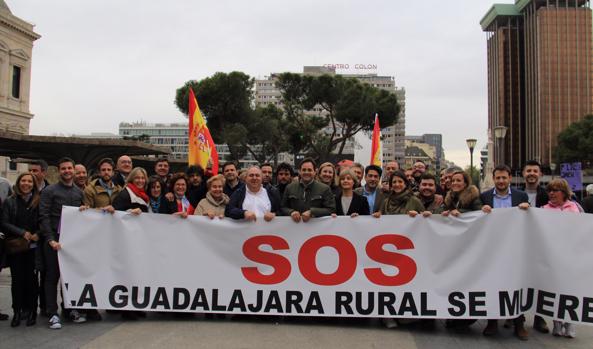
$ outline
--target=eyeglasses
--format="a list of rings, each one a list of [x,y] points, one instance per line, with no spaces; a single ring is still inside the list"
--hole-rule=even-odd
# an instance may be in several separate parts
[[[559,192],[562,190],[558,189],[548,189],[547,192]]]

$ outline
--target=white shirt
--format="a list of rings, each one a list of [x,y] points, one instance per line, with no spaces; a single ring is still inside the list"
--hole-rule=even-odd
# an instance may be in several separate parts
[[[263,217],[265,213],[271,211],[271,203],[268,196],[266,189],[262,187],[259,191],[255,193],[251,192],[247,187],[246,190],[246,195],[242,206],[243,210],[254,212],[256,215],[256,217]]]

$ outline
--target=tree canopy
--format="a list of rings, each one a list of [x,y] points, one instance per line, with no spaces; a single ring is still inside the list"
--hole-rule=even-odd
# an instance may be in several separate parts
[[[289,73],[277,75],[276,86],[281,92],[280,108],[270,104],[265,107],[254,107],[253,98],[254,79],[242,72],[218,73],[198,81],[194,80],[188,81],[176,91],[175,104],[184,114],[188,115],[188,106],[189,86],[193,89],[212,135],[216,143],[228,145],[233,159],[238,160],[248,153],[260,162],[277,161],[279,152],[304,153],[326,161],[332,152],[342,153],[348,140],[361,131],[372,131],[375,113],[379,114],[380,122],[383,127],[394,124],[397,120],[400,108],[395,94],[360,82],[360,80],[331,75],[313,76]]]
[[[583,119],[574,123],[558,134],[558,144],[556,148],[556,157],[560,163],[569,162],[593,161],[593,115],[588,115]]]
[[[189,86],[193,89],[201,110],[207,121],[207,125],[216,143],[221,144],[227,144],[233,160],[237,161],[248,153],[260,162],[276,161],[279,153],[287,150],[287,142],[282,131],[286,126],[281,111],[272,105],[265,108],[252,108],[254,79],[241,72],[223,73],[219,72],[200,81],[192,80],[185,83],[181,88],[177,89],[175,103],[179,110],[188,115]]]
[[[312,76],[290,73],[279,74],[276,84],[282,94],[282,105],[290,120],[303,131],[303,141],[306,147],[318,158],[327,159],[334,150],[341,155],[348,140],[361,131],[372,131],[375,113],[379,114],[380,123],[383,127],[394,124],[397,120],[400,108],[395,94],[369,85],[352,78],[345,78],[339,75],[330,75]]]

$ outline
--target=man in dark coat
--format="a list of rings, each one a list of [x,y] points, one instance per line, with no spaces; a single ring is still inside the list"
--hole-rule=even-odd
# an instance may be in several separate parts
[[[229,202],[226,206],[225,211],[225,216],[235,219],[242,219],[254,221],[258,218],[262,218],[266,221],[272,220],[280,210],[280,198],[278,192],[273,188],[264,188],[262,182],[262,174],[261,169],[257,166],[252,166],[247,171],[246,181],[245,185],[237,189],[232,195]]]

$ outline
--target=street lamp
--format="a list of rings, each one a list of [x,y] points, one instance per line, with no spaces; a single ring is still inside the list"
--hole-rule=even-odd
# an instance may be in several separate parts
[[[466,143],[469,149],[470,153],[470,177],[473,178],[473,153],[477,140],[475,139],[466,139]]]
[[[494,129],[495,138],[497,139],[498,150],[497,154],[498,160],[497,159],[498,164],[504,164],[504,148],[503,150],[504,138],[506,137],[506,133],[508,129],[506,126],[496,126]]]
[[[552,180],[554,179],[555,171],[557,166],[556,163],[550,163],[551,176]]]

